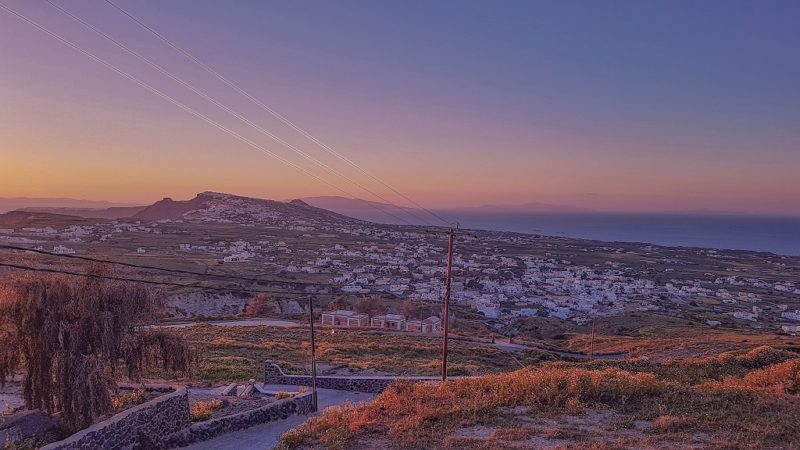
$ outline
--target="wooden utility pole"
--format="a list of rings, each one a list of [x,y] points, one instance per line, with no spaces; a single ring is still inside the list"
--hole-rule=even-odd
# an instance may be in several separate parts
[[[443,339],[442,350],[441,373],[442,382],[447,379],[448,338],[449,326],[449,304],[451,292],[452,268],[453,251],[454,229],[451,228],[449,232],[448,243],[448,253],[446,273],[445,294],[444,298],[443,319]]]
[[[592,316],[592,322],[591,337],[590,344],[589,361],[591,362],[593,359],[593,346],[595,335],[595,316]]]
[[[309,316],[311,336],[311,361],[312,383],[312,412],[318,412],[317,386],[317,374],[316,367],[315,344],[314,314],[313,311],[313,297],[309,297]]]

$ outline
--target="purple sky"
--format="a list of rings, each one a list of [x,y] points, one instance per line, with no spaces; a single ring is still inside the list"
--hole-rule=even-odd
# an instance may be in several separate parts
[[[255,96],[373,174],[419,202],[431,207],[530,202],[557,203],[611,210],[670,211],[704,209],[800,215],[800,3],[773,1],[584,1],[455,2],[301,1],[286,2],[146,1],[113,0]],[[348,179],[321,171],[282,146],[102,39],[45,2],[0,0],[6,5],[256,143],[316,174],[318,179],[299,173],[172,105],[0,9],[0,153],[0,196],[64,196],[117,201],[150,201],[165,196],[184,198],[206,189],[278,199],[314,195],[351,195],[407,203],[388,189],[322,150],[154,38],[102,0],[56,1],[60,5],[138,51],[233,110],[344,174]]]

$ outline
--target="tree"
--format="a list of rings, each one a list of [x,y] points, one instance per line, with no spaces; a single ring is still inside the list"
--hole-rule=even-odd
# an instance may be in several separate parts
[[[370,315],[370,316],[374,315],[379,314],[384,311],[384,309],[379,302],[375,297],[367,297],[359,300],[355,307],[356,311],[360,313]]]
[[[116,389],[116,375],[123,368],[131,379],[138,379],[144,371],[159,366],[168,371],[187,372],[192,359],[188,346],[177,334],[143,328],[153,319],[160,308],[160,302],[146,289],[139,285],[96,278],[109,273],[102,267],[92,267],[87,275],[96,277],[83,279],[60,276],[24,276],[5,282],[0,290],[0,386],[20,370],[24,371],[23,394],[27,408],[61,413],[67,427],[74,430],[90,425],[94,419],[111,411],[111,399]]]
[[[344,309],[348,309],[349,305],[345,297],[336,297],[327,304],[328,308],[332,310]]]
[[[279,308],[272,298],[265,293],[260,293],[246,306],[244,314],[256,316],[265,316],[276,313],[276,309]]]
[[[421,314],[421,309],[417,303],[410,299],[408,299],[403,302],[401,307],[403,314],[406,318],[419,318],[420,312]]]

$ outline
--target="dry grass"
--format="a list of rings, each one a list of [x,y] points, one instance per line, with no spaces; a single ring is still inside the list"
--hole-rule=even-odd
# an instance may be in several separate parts
[[[194,376],[201,381],[237,381],[263,377],[263,362],[269,358],[279,364],[287,373],[300,374],[308,373],[310,349],[308,328],[290,329],[258,326],[252,327],[225,327],[206,325],[197,325],[179,331],[199,351],[199,362]],[[439,371],[441,346],[440,338],[413,334],[383,333],[372,330],[337,330],[335,334],[325,331],[317,332],[317,358],[319,365],[337,366],[356,373],[365,371],[401,375],[437,375]],[[512,370],[522,365],[534,365],[551,358],[534,351],[510,354],[488,344],[451,340],[449,366],[451,375],[474,375]]]
[[[685,384],[697,384],[709,381],[719,381],[727,377],[741,377],[757,369],[761,369],[796,358],[798,353],[762,346],[747,350],[741,350],[724,352],[714,356],[692,357],[680,359],[666,359],[656,362],[645,359],[623,360],[596,360],[592,363],[580,362],[560,362],[555,364],[565,367],[587,367],[597,369],[609,367],[614,367],[632,372],[646,372],[655,374],[661,379],[679,382]]]
[[[788,394],[793,395],[800,394],[800,359],[793,359],[763,369],[752,371],[741,378],[731,377],[726,377],[722,382],[709,382],[704,385],[709,388],[756,390],[776,394]]]
[[[524,369],[509,373],[435,383],[397,382],[370,404],[350,404],[332,408],[282,437],[283,449],[316,448],[326,449],[365,448],[358,443],[384,439],[396,448],[535,448],[536,439],[544,439],[551,443],[568,442],[566,448],[632,448],[660,446],[662,442],[674,442],[676,448],[685,446],[700,438],[706,448],[748,448],[785,447],[800,443],[800,400],[797,396],[799,359],[780,362],[784,355],[769,348],[740,355],[721,355],[704,363],[725,368],[708,369],[709,374],[743,371],[743,377],[727,376],[721,381],[710,380],[697,384],[659,376],[658,364],[652,363],[649,370],[629,371],[614,367],[597,368],[550,364],[537,369]],[[535,429],[530,422],[544,418],[549,420],[582,415],[588,410],[613,411],[614,425],[588,432],[552,426]],[[487,428],[485,435],[476,436],[462,433],[476,426]],[[649,423],[647,432],[632,430],[634,421]],[[690,366],[700,366],[702,361],[691,361]]]
[[[111,400],[113,408],[115,412],[121,411],[126,409],[143,403],[149,399],[146,391],[142,389],[138,389],[131,392],[121,394],[114,396]]]
[[[750,349],[762,346],[769,346],[777,349],[800,350],[800,338],[778,334],[747,332],[740,330],[716,329],[694,326],[657,326],[644,326],[636,331],[634,336],[623,336],[611,333],[597,335],[594,342],[594,350],[598,353],[625,353],[632,357],[647,357],[651,359],[682,358],[695,356],[712,355],[734,350]],[[589,333],[575,333],[568,336],[566,346],[569,350],[583,352],[588,351],[591,337]]]
[[[194,422],[209,420],[213,416],[213,411],[221,409],[224,406],[222,401],[217,399],[210,399],[212,400],[200,401],[193,404],[190,411],[191,420]]]

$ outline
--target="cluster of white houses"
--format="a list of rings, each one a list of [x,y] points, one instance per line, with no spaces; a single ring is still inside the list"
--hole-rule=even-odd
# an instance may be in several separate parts
[[[345,327],[380,328],[401,331],[405,331],[423,333],[432,333],[441,331],[441,322],[440,318],[433,316],[423,319],[406,319],[404,316],[396,314],[384,314],[371,317],[366,314],[358,313],[354,311],[340,310],[322,312],[321,317],[321,325],[341,328]]]

